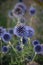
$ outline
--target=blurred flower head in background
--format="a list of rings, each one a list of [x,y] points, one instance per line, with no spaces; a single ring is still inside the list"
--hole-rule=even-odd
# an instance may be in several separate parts
[[[2,52],[5,53],[9,52],[8,51],[8,47],[7,46],[3,46],[2,48]]]
[[[11,40],[11,36],[10,33],[6,32],[5,32],[2,37],[3,42],[7,43]]]
[[[38,54],[43,55],[43,44],[41,44],[41,45],[36,47],[35,50],[36,54]],[[37,48],[37,49],[36,50],[36,48]]]
[[[22,50],[22,47],[19,45],[17,45],[16,48],[19,52],[20,51]]]
[[[21,17],[20,19],[20,23],[25,24],[27,20],[26,19],[25,17]]]
[[[36,45],[40,44],[39,40],[33,40],[32,42],[33,46],[37,46]]]
[[[9,18],[13,19],[14,18],[13,13],[13,11],[9,11],[8,14]]]
[[[23,16],[24,14],[24,10],[23,12],[22,8],[18,7],[16,7],[12,10],[13,12],[14,17],[18,18]]]
[[[36,53],[41,52],[41,45],[36,45],[34,48],[34,49]]]
[[[28,40],[28,39],[23,37],[22,40],[22,41],[24,45],[27,44]]]
[[[24,12],[25,13],[27,9],[26,5],[22,2],[20,2],[16,4],[15,7],[18,7],[22,8],[22,9]]]
[[[32,16],[36,14],[36,8],[31,6],[29,10],[29,14],[32,15]]]

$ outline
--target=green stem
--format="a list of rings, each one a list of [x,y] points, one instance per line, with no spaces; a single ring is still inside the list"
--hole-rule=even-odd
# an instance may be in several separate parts
[[[30,48],[31,45],[30,40],[31,42],[30,38],[28,38],[29,46]]]
[[[36,54],[35,54],[32,60],[33,62],[36,56]]]
[[[17,52],[13,45],[12,45],[10,41],[9,44],[12,48],[15,53],[18,54],[15,52]]]
[[[24,59],[24,48],[21,53],[21,63]],[[20,39],[21,43],[22,44],[24,43],[22,42],[22,38]],[[23,45],[22,49],[24,46],[25,45]]]
[[[17,22],[17,21],[16,17],[14,20],[13,18],[12,26],[15,26]]]

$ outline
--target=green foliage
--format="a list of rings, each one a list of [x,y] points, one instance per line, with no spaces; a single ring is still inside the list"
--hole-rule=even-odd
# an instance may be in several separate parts
[[[0,26],[5,27],[7,26],[7,19],[4,15],[0,14]]]
[[[43,65],[43,55],[36,55],[35,60],[37,62],[41,65]]]

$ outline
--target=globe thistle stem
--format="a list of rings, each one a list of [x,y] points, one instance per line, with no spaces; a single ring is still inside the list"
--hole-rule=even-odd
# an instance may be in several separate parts
[[[30,46],[30,38],[28,38],[29,44]]]
[[[36,52],[34,56],[32,60],[33,62],[37,54],[36,55]]]
[[[16,53],[16,49],[14,47],[11,43],[10,41],[9,44],[12,48],[15,53]]]

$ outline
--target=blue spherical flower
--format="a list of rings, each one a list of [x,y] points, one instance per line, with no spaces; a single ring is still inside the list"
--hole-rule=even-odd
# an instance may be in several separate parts
[[[8,47],[7,46],[3,46],[2,48],[2,52],[7,53],[8,51]]]
[[[23,50],[22,49],[19,44],[18,46],[17,44],[16,49],[19,51]]]
[[[36,45],[34,48],[35,52],[38,52],[36,53],[41,52],[41,45]]]
[[[23,10],[21,9],[23,8],[17,7],[16,7],[12,10],[13,12],[14,17],[19,18],[23,16],[24,14]]]
[[[2,27],[0,27],[0,36],[1,38],[3,34],[6,30]]]
[[[26,36],[26,32],[25,25],[18,25],[20,26],[16,26],[14,29],[14,34],[20,37],[25,37]]]
[[[34,36],[35,32],[35,31],[32,27],[28,26],[26,26],[26,33],[27,31],[26,36],[30,38]]]
[[[21,23],[25,24],[26,22],[26,18],[22,17],[21,19],[20,17],[20,23]]]
[[[5,32],[2,37],[2,40],[6,43],[7,43],[11,40],[11,36],[10,33],[6,32]]]
[[[16,4],[15,7],[19,7],[23,9],[22,10],[24,11],[25,14],[27,8],[25,4],[22,2],[20,2]]]
[[[13,28],[9,28],[8,31],[12,36],[13,34]]]
[[[13,13],[13,11],[9,11],[8,14],[8,15],[11,19],[14,18]]]
[[[32,38],[30,37],[34,36],[35,31],[34,30],[32,27],[23,25],[18,25],[20,26],[16,26],[14,29],[14,34],[20,37],[27,37]]]
[[[43,44],[41,44],[41,52],[39,54],[43,55]]]
[[[35,8],[31,6],[29,10],[30,15],[35,15],[36,11],[36,8]]]
[[[22,40],[23,44],[27,44],[28,39],[23,37]]]
[[[32,42],[33,46],[37,46],[35,45],[40,44],[39,40],[35,40]]]

